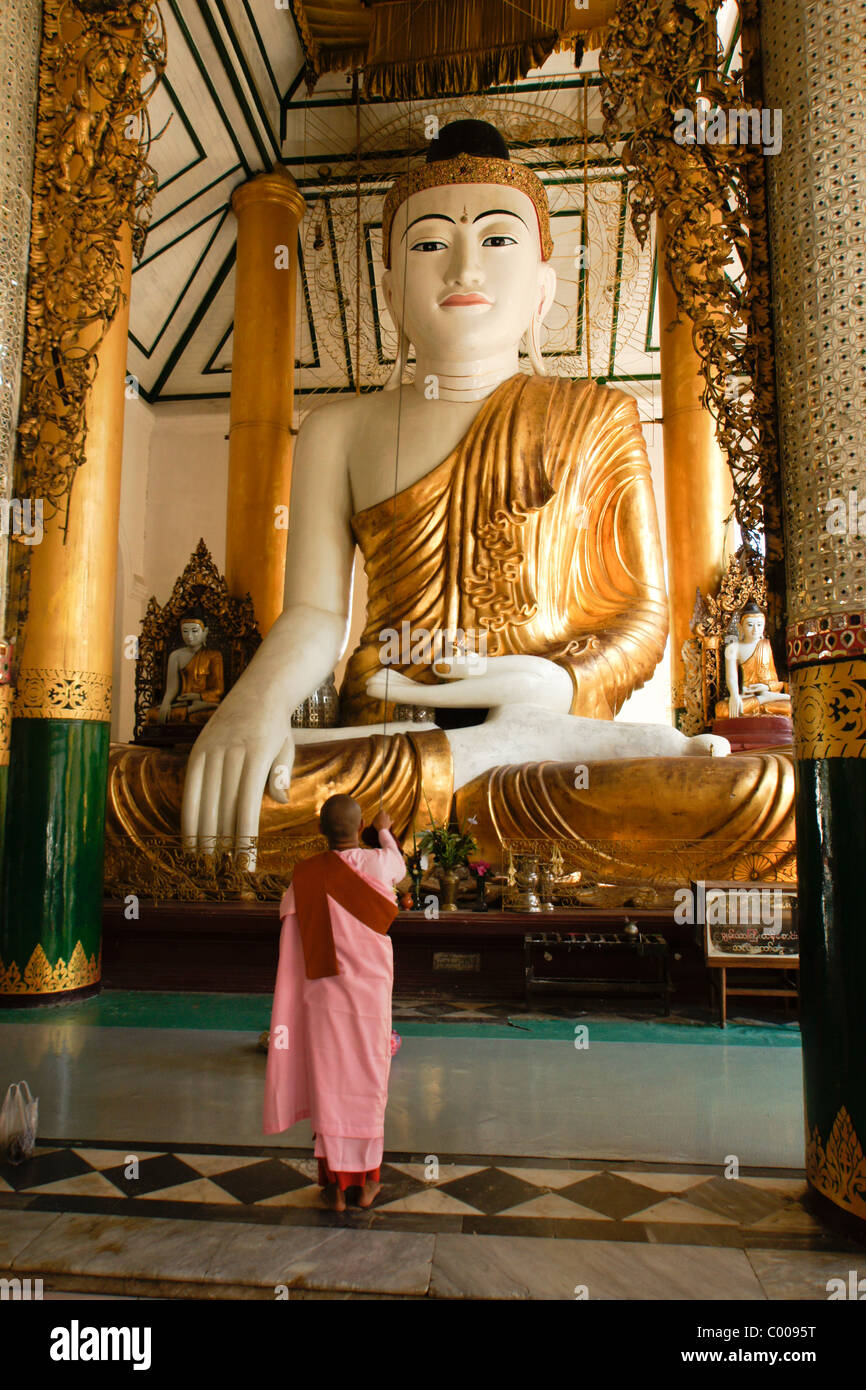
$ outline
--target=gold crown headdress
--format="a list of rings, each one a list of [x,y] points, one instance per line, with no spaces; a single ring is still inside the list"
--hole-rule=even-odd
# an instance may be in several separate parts
[[[515,188],[530,198],[536,209],[543,260],[548,261],[553,253],[548,196],[544,186],[534,172],[526,165],[513,163],[507,156],[507,148],[495,128],[473,121],[459,121],[445,127],[433,145],[444,144],[443,137],[451,136],[450,145],[459,145],[461,136],[469,135],[473,143],[501,148],[502,154],[458,152],[451,158],[436,158],[396,180],[385,198],[382,224],[384,264],[389,269],[391,264],[391,234],[394,217],[398,209],[412,194],[431,188],[457,184],[491,184]],[[495,141],[485,138],[488,131]]]

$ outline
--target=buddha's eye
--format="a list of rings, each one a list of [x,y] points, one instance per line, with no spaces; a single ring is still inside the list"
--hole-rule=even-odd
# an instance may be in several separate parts
[[[447,249],[447,244],[441,240],[427,240],[415,244],[411,249],[415,251],[432,252]]]
[[[517,244],[516,238],[500,234],[498,235],[492,235],[484,239],[482,246],[501,247],[512,244]]]

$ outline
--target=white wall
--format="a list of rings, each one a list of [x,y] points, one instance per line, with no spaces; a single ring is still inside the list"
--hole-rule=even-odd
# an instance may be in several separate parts
[[[124,653],[124,636],[137,635],[151,594],[163,605],[200,539],[204,539],[220,572],[225,566],[229,401],[166,403],[152,408],[140,399],[127,402],[124,429],[124,450],[121,489],[118,580],[115,634],[115,689],[112,720],[112,739],[131,740],[134,722],[134,665]]]

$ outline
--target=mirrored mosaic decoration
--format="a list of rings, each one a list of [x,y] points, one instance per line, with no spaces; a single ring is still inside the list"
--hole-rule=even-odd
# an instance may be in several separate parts
[[[38,78],[38,66],[41,24],[40,0],[5,0],[0,7],[0,53],[4,58],[0,75],[0,495],[5,501],[11,498],[25,317]],[[9,527],[0,528],[0,573],[5,574]],[[0,633],[5,631],[5,586],[0,601]]]
[[[768,164],[774,280],[776,288],[777,374],[783,441],[789,640],[801,639],[806,621],[841,612],[861,616],[866,605],[866,403],[862,383],[866,328],[866,247],[857,217],[866,191],[866,143],[864,139],[862,34],[866,28],[865,0],[834,0],[833,5],[805,5],[796,0],[780,0],[764,8],[762,30],[766,101],[784,109],[784,135],[781,150]],[[815,660],[814,652],[800,643],[791,661]]]

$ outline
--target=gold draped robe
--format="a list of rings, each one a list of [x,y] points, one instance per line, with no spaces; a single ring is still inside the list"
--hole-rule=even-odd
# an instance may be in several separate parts
[[[341,690],[341,720],[345,725],[383,723],[385,706],[366,694],[366,680],[380,668],[381,634],[408,622],[412,631],[487,634],[487,656],[524,653],[547,658],[568,670],[573,682],[572,715],[610,719],[650,676],[663,655],[668,627],[662,556],[650,469],[635,401],[616,388],[522,374],[507,380],[487,399],[462,442],[440,465],[397,495],[356,514],[351,521],[368,575],[368,611],[359,646],[350,658]],[[429,664],[393,663],[392,668],[422,683],[438,683]]]
[[[761,715],[791,715],[791,700],[761,701],[754,695],[746,693],[747,687],[759,684],[766,685],[771,692],[779,693],[788,691],[786,684],[778,680],[770,642],[766,637],[759,639],[753,652],[739,667],[743,717]],[[730,709],[729,699],[716,703],[715,718],[728,718]]]
[[[617,389],[521,375],[506,382],[487,400],[458,448],[416,484],[352,518],[369,579],[368,615],[359,646],[350,659],[340,695],[343,724],[381,723],[385,706],[366,695],[366,681],[378,668],[383,628],[488,632],[488,655],[524,653],[547,657],[570,671],[574,690],[572,713],[609,719],[652,672],[663,654],[668,622],[659,536],[651,479],[635,402]],[[571,842],[587,872],[611,879],[682,884],[686,867],[679,841],[706,842],[696,864],[705,877],[729,878],[752,843],[759,858],[776,844],[791,863],[794,832],[792,763],[772,754],[725,758],[645,758],[589,764],[589,791],[574,786],[574,763],[549,762],[494,768],[457,793],[458,816],[471,826],[483,856],[500,865],[502,839],[562,838]],[[359,799],[367,821],[377,812],[381,788],[399,840],[449,816],[454,771],[447,736],[439,730],[384,735],[372,729],[369,736],[298,747],[288,806],[263,797],[259,837],[259,870],[284,879],[317,830],[317,812],[327,796],[343,791]],[[196,895],[178,852],[185,754],[112,744],[106,832],[107,886],[112,895],[138,890],[144,897]],[[420,682],[436,682],[429,666],[397,667]]]

